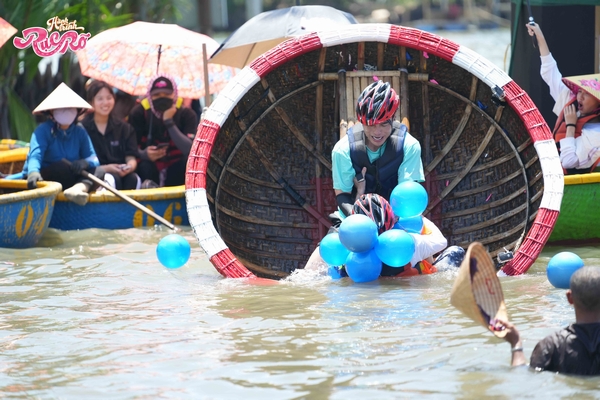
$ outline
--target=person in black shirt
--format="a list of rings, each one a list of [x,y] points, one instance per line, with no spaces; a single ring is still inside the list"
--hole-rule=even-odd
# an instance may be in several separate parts
[[[573,274],[570,281],[570,288],[566,293],[567,301],[574,306],[576,320],[575,323],[542,339],[534,348],[530,361],[530,367],[540,371],[542,370],[568,374],[583,375],[600,375],[600,267],[582,267]],[[495,327],[508,330],[504,339],[511,344],[512,357],[511,361],[512,367],[526,364],[519,332],[514,325],[506,321],[498,321]]]
[[[197,130],[198,124],[198,119],[194,111],[189,108],[181,107],[182,99],[177,97],[177,87],[173,79],[165,75],[159,75],[151,80],[147,97],[132,109],[129,118],[129,122],[135,129],[140,149],[140,161],[138,167],[138,172],[143,182],[142,187],[153,186],[173,186],[185,184],[185,173],[187,160],[192,146],[192,140]]]
[[[101,165],[107,174],[113,178],[115,188],[119,190],[123,189],[128,190],[140,188],[141,182],[136,172],[138,151],[136,135],[132,126],[125,122],[113,116],[113,111],[115,103],[115,95],[112,87],[103,81],[94,80],[87,88],[87,98],[95,111],[85,116],[82,123],[91,139]],[[109,180],[107,175],[104,180]]]

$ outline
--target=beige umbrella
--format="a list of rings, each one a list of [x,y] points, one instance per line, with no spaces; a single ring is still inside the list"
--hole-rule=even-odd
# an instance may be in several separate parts
[[[258,14],[245,23],[228,37],[211,57],[209,63],[219,64],[242,68],[252,62],[255,58],[291,37],[303,35],[308,33],[321,31],[359,22],[350,14],[328,6],[314,5],[306,6],[296,6],[269,11]]]
[[[18,30],[5,20],[4,19],[0,17],[0,47],[2,47]]]

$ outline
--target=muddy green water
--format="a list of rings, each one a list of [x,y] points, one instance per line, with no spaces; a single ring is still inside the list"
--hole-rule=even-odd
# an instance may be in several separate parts
[[[255,286],[241,280],[221,279],[197,244],[189,227],[182,234],[192,245],[192,257],[186,266],[172,272],[161,266],[155,255],[156,243],[169,232],[161,229],[89,230],[72,232],[48,231],[37,249],[0,251],[0,397],[58,399],[100,398],[123,399],[188,398],[211,399],[388,399],[422,397],[435,398],[598,398],[600,378],[578,378],[509,367],[509,345],[472,323],[448,303],[455,271],[395,281],[359,284],[310,275],[304,271],[274,286]],[[526,276],[501,278],[510,317],[521,330],[527,356],[539,339],[573,320],[573,312],[564,297],[564,291],[553,288],[546,279],[545,268],[550,257],[560,250],[576,251],[588,265],[600,265],[600,250],[591,247],[563,248],[547,248]]]

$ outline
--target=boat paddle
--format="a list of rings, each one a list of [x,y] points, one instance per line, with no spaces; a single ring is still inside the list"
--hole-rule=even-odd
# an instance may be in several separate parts
[[[162,217],[138,202],[114,188],[104,181],[98,178],[94,175],[85,170],[81,170],[81,175],[93,181],[111,192],[123,200],[127,202],[158,221],[170,229],[176,232],[179,230],[174,225]],[[70,165],[71,164],[68,160],[64,159],[62,160]]]

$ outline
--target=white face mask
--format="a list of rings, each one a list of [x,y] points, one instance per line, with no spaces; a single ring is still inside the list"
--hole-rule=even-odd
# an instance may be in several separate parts
[[[62,109],[57,109],[53,111],[53,116],[56,122],[61,125],[65,126],[66,125],[71,125],[77,116],[77,109],[73,108],[60,108]]]

